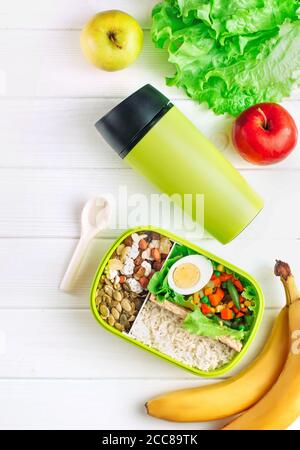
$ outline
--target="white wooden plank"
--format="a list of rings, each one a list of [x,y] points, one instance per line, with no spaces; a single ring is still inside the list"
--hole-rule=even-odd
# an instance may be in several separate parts
[[[4,99],[0,104],[0,131],[1,147],[7,150],[0,152],[0,167],[87,168],[124,168],[125,164],[104,141],[94,128],[94,123],[103,115],[118,103],[120,99]],[[224,155],[238,168],[260,169],[267,170],[279,169],[300,168],[300,142],[291,156],[276,166],[253,166],[240,157],[231,145],[231,130],[233,119],[223,116],[219,116],[189,100],[175,100],[176,106],[189,117],[192,122],[207,136],[212,140]],[[292,115],[300,129],[300,110],[298,101],[289,101],[282,104]]]
[[[207,429],[216,427],[215,423],[197,424],[177,424],[152,418],[146,414],[144,405],[147,400],[170,389],[178,389],[190,386],[193,382],[162,380],[126,380],[79,381],[43,380],[38,381],[28,380],[19,381],[9,380],[0,381],[0,429],[103,429],[107,430],[122,429],[147,429],[151,430],[160,429],[180,430]],[[218,426],[226,422],[220,421]]]
[[[0,278],[0,308],[26,309],[31,308],[84,308],[89,309],[89,292],[93,277],[102,257],[113,241],[108,239],[95,239],[91,245],[83,262],[74,292],[66,294],[58,290],[59,283],[66,268],[77,241],[76,239],[36,239],[0,239],[0,260],[6,263],[1,265]],[[300,266],[299,262],[300,246],[300,240],[286,239],[280,240],[257,239],[251,240],[241,239],[224,246],[213,240],[205,240],[198,242],[198,245],[244,269],[256,278],[262,287],[265,297],[266,308],[280,308],[284,302],[284,296],[281,284],[273,274],[273,268],[276,257],[289,262],[294,274],[300,285]]]
[[[116,200],[117,207],[115,211],[120,211],[121,205],[126,205],[126,200],[118,198],[119,188],[126,188],[128,193],[128,199],[132,193],[139,193],[147,195],[156,191],[144,179],[130,169],[116,170],[66,170],[2,169],[0,180],[0,191],[2,195],[1,206],[0,237],[20,237],[24,236],[33,237],[41,236],[72,237],[79,237],[79,219],[81,210],[86,200],[93,195],[105,194],[112,195]],[[242,234],[243,238],[283,238],[287,236],[291,239],[299,237],[300,223],[300,217],[297,211],[300,195],[299,171],[254,171],[243,171],[245,177],[265,199],[265,206],[263,210],[246,230]],[[120,233],[111,229],[104,235],[111,236]],[[145,222],[152,222],[151,218],[144,218]],[[129,206],[127,211],[132,212],[134,208]]]
[[[0,8],[0,28],[34,28],[38,29],[81,28],[84,24],[91,16],[100,11],[111,9],[118,9],[126,12],[134,16],[142,26],[150,26],[150,15],[153,5],[159,1],[155,0],[64,0],[44,0],[41,2],[38,0],[28,0],[25,2],[21,0],[1,1]]]
[[[0,35],[0,70],[6,77],[6,96],[21,97],[35,96],[68,97],[123,97],[149,82],[170,95],[174,93],[176,97],[184,97],[176,88],[166,88],[164,79],[165,75],[172,72],[172,67],[168,64],[165,50],[155,49],[150,39],[149,32],[145,32],[144,48],[138,60],[131,66],[125,70],[116,72],[105,72],[96,68],[87,62],[82,55],[79,43],[80,31],[51,31],[1,30]],[[22,42],[22,52],[20,52],[20,42]],[[18,53],[18,58],[14,57]]]
[[[192,382],[185,381],[157,380],[131,380],[72,381],[50,380],[40,381],[24,380],[20,381],[4,380],[0,382],[0,397],[2,401],[0,407],[0,429],[73,429],[136,430],[140,429],[155,430],[164,429],[173,430],[186,430],[219,429],[227,420],[205,423],[176,423],[159,420],[146,415],[144,407],[145,401],[171,389],[179,389],[191,386]],[[298,419],[290,429],[299,429],[300,423]],[[203,380],[197,384],[205,383]]]
[[[141,377],[148,378],[192,378],[196,381],[197,377],[113,335],[109,333],[98,324],[89,310],[7,310],[3,309],[0,316],[0,332],[5,335],[6,344],[0,355],[0,378],[118,378],[122,377],[135,378]],[[271,328],[274,319],[278,313],[277,309],[265,310],[264,319],[257,335],[248,352],[235,369],[230,373],[235,373],[247,365],[255,356],[262,346]]]
[[[167,61],[167,54],[165,50],[156,49],[151,41],[149,31],[145,31],[144,47],[140,56],[134,64],[123,71],[111,72],[105,72],[96,68],[85,61],[80,48],[79,41],[80,32],[72,30],[44,31],[34,30],[0,30],[0,82],[0,95],[14,97],[34,97],[38,96],[63,97],[125,97],[146,83],[151,83],[171,98],[186,98],[184,92],[174,87],[166,87],[165,82],[165,76],[172,74],[175,70]],[[20,51],[20,42],[22,42],[22,51]]]
[[[163,421],[147,416],[144,407],[145,401],[171,389],[179,389],[191,386],[192,382],[185,381],[157,380],[132,380],[70,381],[52,380],[39,381],[25,380],[21,381],[5,380],[0,382],[0,396],[2,400],[0,407],[1,429],[73,429],[136,430],[140,429],[155,430],[164,429],[173,430],[189,430],[216,429],[221,428],[227,420],[205,423],[178,423]],[[300,424],[298,419],[290,428],[299,429]],[[206,382],[198,380],[198,385]]]

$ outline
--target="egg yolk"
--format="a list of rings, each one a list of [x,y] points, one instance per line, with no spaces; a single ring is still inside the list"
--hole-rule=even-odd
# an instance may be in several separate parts
[[[174,271],[173,278],[175,284],[178,288],[183,289],[189,288],[193,286],[199,281],[200,277],[200,271],[198,267],[191,263],[180,264]]]

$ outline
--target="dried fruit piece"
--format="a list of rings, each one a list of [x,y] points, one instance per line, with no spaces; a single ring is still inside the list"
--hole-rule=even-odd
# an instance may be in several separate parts
[[[149,280],[147,277],[144,276],[140,278],[139,282],[143,288],[146,288],[148,286]]]
[[[122,243],[122,244],[119,245],[116,251],[116,253],[119,257],[121,255],[123,250],[125,246],[126,245]]]
[[[139,243],[139,247],[141,250],[145,250],[148,246],[148,244],[146,240],[145,239],[141,239]]]
[[[142,255],[142,259],[152,260],[151,254],[151,250],[152,249],[148,248],[144,251],[143,250],[141,257]]]
[[[155,261],[159,261],[161,258],[159,250],[160,249],[154,248],[151,251],[151,256]]]
[[[125,246],[132,246],[133,242],[132,236],[129,236],[125,238],[123,242]]]
[[[137,258],[139,254],[139,245],[135,243],[134,243],[129,251],[127,256],[133,259]]]
[[[143,261],[141,264],[141,268],[142,266],[145,270],[144,276],[145,275],[147,278],[150,275],[152,268],[150,263],[146,261]]]
[[[135,258],[134,263],[136,266],[140,266],[141,265],[143,260],[141,256],[137,256],[139,257]]]
[[[164,253],[167,254],[169,253],[172,246],[172,245],[171,241],[167,238],[163,236],[162,235],[160,242],[160,249],[159,247],[160,253]]]
[[[155,271],[160,271],[162,267],[163,263],[163,261],[154,261],[152,266]]]
[[[132,275],[134,271],[134,267],[135,267],[133,259],[129,258],[126,258],[125,262],[121,270],[121,272],[122,274],[127,276]]]
[[[110,270],[121,270],[123,265],[121,261],[118,259],[112,258],[114,259],[110,259],[108,263],[108,266]]]
[[[157,240],[159,241],[161,237],[159,233],[155,232],[152,232],[151,236],[152,240]]]
[[[145,268],[141,266],[139,267],[137,266],[135,271],[134,278],[138,280],[145,275],[146,268],[145,270]]]
[[[127,278],[127,283],[129,287],[129,289],[134,293],[140,294],[143,290],[143,288],[139,282],[133,278],[129,278],[128,280]]]

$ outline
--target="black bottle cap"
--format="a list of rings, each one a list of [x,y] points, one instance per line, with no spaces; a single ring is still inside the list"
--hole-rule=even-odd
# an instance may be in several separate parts
[[[103,137],[118,154],[123,159],[137,143],[173,105],[169,99],[151,85],[147,84],[135,92],[120,103],[100,119],[95,125],[96,128]]]

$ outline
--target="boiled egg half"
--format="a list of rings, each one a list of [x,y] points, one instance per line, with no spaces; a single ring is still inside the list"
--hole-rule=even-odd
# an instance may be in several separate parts
[[[179,294],[188,295],[195,293],[204,287],[210,280],[213,273],[213,267],[211,261],[202,255],[190,255],[182,258],[172,265],[168,274],[168,281],[169,287]]]

